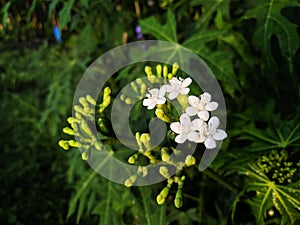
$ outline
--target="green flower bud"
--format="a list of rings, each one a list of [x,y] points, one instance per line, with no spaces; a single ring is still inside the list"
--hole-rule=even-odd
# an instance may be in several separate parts
[[[147,176],[148,172],[148,171],[147,167],[143,166],[139,166],[138,169],[138,175],[143,177]]]
[[[156,199],[157,203],[160,205],[164,204],[165,200],[166,199],[159,194]]]
[[[93,134],[88,125],[86,121],[84,120],[82,120],[80,126],[80,128],[87,134],[85,135],[92,136],[93,136]]]
[[[85,113],[83,108],[78,105],[75,105],[74,108],[75,111],[83,115],[87,116],[87,114]]]
[[[70,146],[73,147],[77,148],[81,147],[81,144],[73,140],[70,140],[69,143]]]
[[[185,165],[188,167],[192,166],[196,164],[196,160],[194,156],[190,155],[188,155],[185,160]]]
[[[163,177],[167,178],[171,177],[170,176],[168,172],[168,168],[164,166],[162,166],[159,168],[159,172]]]
[[[164,187],[160,193],[160,195],[164,198],[166,198],[168,196],[170,188],[169,187],[165,187],[165,189]]]
[[[125,180],[124,185],[127,187],[131,187],[135,182],[137,178],[137,174],[135,174],[129,177],[129,178]]]
[[[179,67],[178,63],[174,63],[172,66],[172,73],[174,76],[177,72]]]
[[[178,208],[182,207],[183,202],[182,199],[182,191],[183,190],[179,189],[178,190],[176,193],[176,194],[175,198],[174,203],[177,209]]]
[[[84,97],[80,97],[79,100],[80,103],[84,108],[89,107],[88,103]]]
[[[156,67],[156,72],[158,77],[162,77],[162,67],[159,63]]]
[[[96,105],[96,100],[89,95],[87,95],[86,98],[88,102],[94,106]]]
[[[131,86],[134,91],[134,92],[139,93],[138,87],[137,86],[135,82],[131,82]]]
[[[68,127],[64,127],[63,130],[63,132],[69,135],[74,135],[75,134],[74,130]]]
[[[95,145],[96,150],[101,151],[102,150],[102,146],[99,142],[95,142],[94,147]]]
[[[128,105],[132,104],[132,100],[130,98],[126,98],[125,101],[126,104]]]
[[[113,135],[113,131],[112,126],[110,122],[106,117],[103,116],[99,118],[97,122],[99,131],[103,134],[107,136],[109,136]]]
[[[169,123],[170,122],[170,118],[166,116],[166,115],[163,110],[164,109],[159,108],[158,107],[155,111],[156,116],[163,121]]]
[[[111,89],[109,87],[105,87],[104,92],[104,98],[110,95],[111,93]]]
[[[153,75],[152,70],[153,69],[149,66],[146,66],[145,68],[145,72],[147,76],[149,76]]]
[[[168,77],[169,80],[173,78],[174,75],[170,73],[169,73],[167,77]]]
[[[85,161],[89,159],[90,153],[90,152],[88,149],[84,151],[81,156],[82,156],[82,160],[86,160]]]
[[[147,86],[145,84],[141,84],[141,89],[140,92],[142,96],[146,91],[147,89]]]
[[[138,154],[133,154],[135,155],[130,156],[128,160],[128,163],[133,164],[135,163],[138,157]]]
[[[58,144],[59,144],[59,146],[65,150],[69,150],[69,145],[68,141],[64,140],[60,140]]]
[[[161,155],[162,161],[166,162],[170,162],[170,156],[167,151],[167,148],[162,148],[161,151]]]
[[[168,76],[168,69],[166,65],[164,65],[163,68],[163,77],[167,78]]]
[[[75,113],[75,117],[80,120],[82,119],[82,115],[80,113],[76,112]]]

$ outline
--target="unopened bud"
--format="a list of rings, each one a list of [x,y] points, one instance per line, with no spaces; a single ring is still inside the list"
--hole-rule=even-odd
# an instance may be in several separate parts
[[[102,150],[102,146],[99,142],[95,142],[94,147],[95,145],[96,150],[101,151]]]
[[[182,198],[182,191],[183,190],[179,189],[178,190],[176,193],[176,194],[175,198],[174,203],[176,207],[176,208],[180,208],[181,207],[183,203]]]
[[[147,167],[143,166],[139,166],[138,169],[138,175],[142,176],[143,177],[147,176],[148,172],[148,171]]]
[[[59,144],[59,146],[65,150],[69,150],[69,146],[68,141],[62,140],[60,140],[58,144]]]
[[[63,130],[63,132],[69,135],[74,135],[75,134],[74,130],[68,127],[64,127]]]
[[[84,119],[83,121],[82,119],[81,124],[80,126],[83,131],[89,136],[93,136],[92,132],[89,127],[87,123],[86,123]]]
[[[95,99],[90,96],[91,95],[87,95],[86,98],[88,102],[94,106],[96,105],[96,103]]]
[[[166,79],[168,76],[168,69],[166,65],[164,65],[163,68],[163,75]]]
[[[179,67],[178,63],[174,63],[172,66],[172,73],[174,76],[177,72]]]
[[[155,111],[156,116],[163,121],[168,123],[170,122],[170,118],[165,115],[167,114],[165,114],[163,109],[161,108],[157,108]]]
[[[196,164],[196,160],[194,156],[190,155],[188,155],[185,160],[185,165],[188,167],[192,166]]]
[[[145,68],[145,72],[147,76],[149,76],[153,75],[152,70],[153,69],[149,66],[146,66]]]
[[[147,90],[147,86],[145,84],[141,84],[140,94],[141,92],[142,96],[146,91]]]
[[[156,67],[157,76],[160,77],[162,77],[162,67],[159,63]]]
[[[69,143],[70,146],[76,148],[82,147],[81,146],[81,144],[73,140],[70,140]]]
[[[137,174],[135,174],[133,175],[127,179],[125,180],[124,185],[127,187],[131,187],[135,182],[137,178]]]
[[[82,160],[86,160],[85,161],[89,159],[90,153],[90,151],[89,150],[85,150],[82,154],[81,157],[82,155]]]
[[[164,166],[162,166],[159,168],[159,172],[163,177],[168,178],[170,177],[168,170],[168,168]]]

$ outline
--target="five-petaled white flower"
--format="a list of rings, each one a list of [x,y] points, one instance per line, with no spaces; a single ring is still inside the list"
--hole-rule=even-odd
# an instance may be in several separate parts
[[[158,104],[163,104],[167,101],[166,100],[165,96],[166,90],[164,87],[160,88],[161,89],[156,88],[149,90],[149,94],[146,94],[146,96],[147,98],[143,100],[143,105],[148,107],[146,108],[150,110],[152,109]]]
[[[218,103],[216,102],[211,102],[211,96],[209,93],[205,92],[204,92],[199,98],[195,96],[190,96],[188,97],[188,101],[191,106],[190,106],[186,108],[186,112],[189,116],[193,116],[197,114],[199,118],[205,121],[207,121],[209,118],[209,112],[207,111],[213,111],[217,109],[218,105]]]
[[[184,142],[187,140],[195,142],[199,137],[197,130],[199,130],[203,123],[204,122],[200,119],[194,119],[192,122],[190,118],[187,114],[182,114],[180,117],[180,122],[175,122],[170,125],[171,130],[178,134],[175,139],[175,142],[179,143],[183,143]]]
[[[207,149],[212,149],[216,147],[216,141],[225,139],[227,136],[226,132],[224,130],[218,129],[220,122],[218,118],[214,116],[209,119],[208,124],[204,123],[200,130],[200,135],[204,135],[205,137],[205,139],[204,144]]]
[[[186,95],[188,94],[190,90],[188,87],[191,84],[192,80],[192,79],[188,77],[189,78],[184,79],[180,77],[179,78],[175,77],[174,77],[170,80],[169,81],[170,85],[165,85],[167,92],[169,93],[168,98],[171,100],[175,99],[179,94]]]

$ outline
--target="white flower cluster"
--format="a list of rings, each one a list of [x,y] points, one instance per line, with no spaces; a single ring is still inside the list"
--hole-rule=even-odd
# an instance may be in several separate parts
[[[218,106],[218,102],[212,102],[210,93],[205,92],[198,97],[194,96],[188,96],[188,101],[189,105],[180,117],[179,122],[175,122],[171,123],[170,127],[172,131],[178,134],[175,139],[175,142],[179,143],[183,143],[187,140],[198,143],[204,143],[205,147],[209,149],[213,149],[217,146],[216,141],[225,139],[228,136],[224,130],[218,129],[220,122],[219,118],[215,116],[210,118],[210,112],[216,110]],[[172,100],[181,95],[187,95],[190,90],[188,87],[192,82],[192,78],[185,78],[187,79],[173,77],[170,81],[168,85],[163,85],[160,89],[156,88],[149,90],[149,94],[145,94],[147,98],[143,100],[143,105],[147,107],[148,110],[154,109],[156,105],[165,103],[167,99]]]

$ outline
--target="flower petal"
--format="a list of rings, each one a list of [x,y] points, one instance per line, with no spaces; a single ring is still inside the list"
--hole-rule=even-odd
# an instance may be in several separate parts
[[[171,100],[175,99],[179,94],[179,92],[177,91],[173,91],[169,93],[168,98]]]
[[[175,140],[176,141],[174,142],[181,143],[185,142],[187,138],[185,134],[180,134],[176,136]]]
[[[187,95],[189,93],[190,89],[188,88],[182,88],[180,91],[181,94],[183,95]]]
[[[164,97],[165,95],[167,90],[166,89],[165,85],[163,86],[159,89],[159,97]]]
[[[192,95],[188,97],[188,101],[191,106],[196,107],[198,107],[196,106],[200,103],[200,99],[198,97],[194,96],[193,97]]]
[[[196,142],[199,138],[199,134],[197,132],[193,131],[194,132],[190,132],[187,136],[187,139],[190,141]]]
[[[182,126],[179,122],[175,122],[170,125],[171,130],[178,134],[182,133]]]
[[[212,116],[208,123],[209,128],[211,131],[215,131],[212,133],[215,133],[217,128],[218,128],[218,127],[220,123],[219,118],[215,116],[213,118]]]
[[[148,106],[147,109],[150,110],[154,109],[156,105],[156,102],[152,101]]]
[[[213,111],[217,109],[218,105],[218,103],[216,102],[210,102],[206,104],[205,109],[209,111]]]
[[[159,89],[158,88],[154,88],[150,90],[149,91],[152,96],[159,96]]]
[[[201,127],[203,123],[204,122],[200,119],[196,119],[191,122],[191,127],[190,125],[191,129],[191,130],[196,131],[194,130],[199,130]]]
[[[212,149],[216,147],[216,141],[215,140],[211,138],[207,138],[204,143],[205,147],[208,149]]]
[[[206,139],[207,138],[203,135],[199,133],[198,132],[198,136],[197,140],[194,141],[197,143],[203,143]]]
[[[155,103],[158,104],[164,104],[166,102],[166,98],[164,97],[163,97],[159,98],[159,100]]]
[[[213,138],[216,140],[222,140],[226,138],[227,137],[227,133],[223,130],[219,129],[218,128],[216,132],[213,136]]]
[[[199,114],[197,114],[199,118],[205,121],[207,121],[209,118],[209,112],[207,110],[203,110],[199,112],[197,113]]]
[[[185,79],[184,80],[182,83],[181,87],[187,87],[192,83],[192,79],[189,77]]]
[[[190,126],[191,122],[190,117],[185,113],[181,115],[180,118],[180,123],[184,126]]]
[[[150,105],[153,101],[150,99],[144,99],[143,102],[143,106],[146,106]]]
[[[189,116],[193,116],[197,114],[197,109],[194,107],[191,106],[187,107],[185,111],[187,115],[188,114]]]
[[[202,98],[200,99],[206,103],[210,102],[211,100],[211,95],[209,93],[205,92],[200,96]]]

